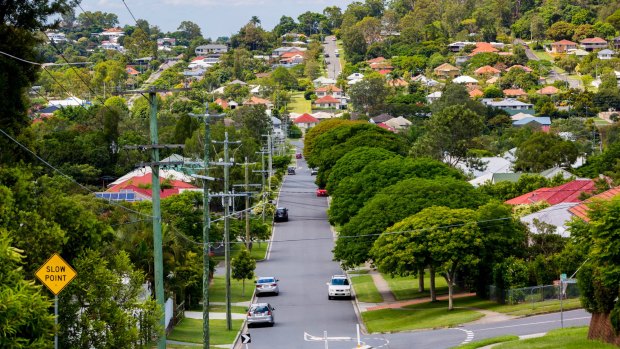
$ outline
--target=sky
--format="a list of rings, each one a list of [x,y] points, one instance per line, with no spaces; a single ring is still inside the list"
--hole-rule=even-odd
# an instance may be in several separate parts
[[[254,16],[258,16],[264,29],[270,30],[277,24],[282,15],[292,16],[296,21],[298,15],[306,11],[321,12],[327,6],[338,6],[344,10],[352,0],[210,0],[124,0],[136,19],[146,19],[150,25],[157,25],[163,32],[176,31],[180,23],[185,20],[192,21],[201,27],[203,36],[215,39],[221,36],[230,36],[235,33]],[[99,11],[117,14],[121,27],[127,24],[134,24],[132,17],[121,0],[81,0],[81,7],[86,11]],[[81,14],[81,9],[76,7],[76,15]]]

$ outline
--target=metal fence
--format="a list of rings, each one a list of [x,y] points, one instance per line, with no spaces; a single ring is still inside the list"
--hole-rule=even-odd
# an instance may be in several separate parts
[[[490,286],[489,293],[490,299],[496,301],[507,304],[512,305],[524,303],[535,303],[549,301],[556,301],[560,299],[560,292],[563,299],[574,299],[579,298],[580,292],[576,281],[563,282],[562,287],[563,291],[561,292],[559,283],[555,285],[548,285],[536,286],[503,290],[494,286]]]

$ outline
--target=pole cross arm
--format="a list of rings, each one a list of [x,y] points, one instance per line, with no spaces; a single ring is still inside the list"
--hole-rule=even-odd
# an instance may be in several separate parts
[[[217,180],[214,177],[204,176],[203,175],[191,174],[191,178],[192,177],[205,180],[213,181]]]
[[[146,162],[140,163],[136,166],[139,167],[147,167],[160,166],[164,167],[169,166],[178,166],[183,165],[183,162],[179,162],[171,161],[170,162],[166,161],[167,162]]]

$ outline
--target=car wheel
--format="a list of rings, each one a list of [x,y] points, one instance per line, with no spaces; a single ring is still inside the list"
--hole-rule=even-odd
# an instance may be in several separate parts
[[[273,322],[272,322],[268,325],[271,327],[272,327],[276,324]]]

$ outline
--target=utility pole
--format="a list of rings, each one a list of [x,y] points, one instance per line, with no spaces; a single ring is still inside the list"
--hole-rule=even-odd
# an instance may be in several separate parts
[[[269,168],[269,175],[268,180],[269,194],[271,191],[271,179],[273,172],[272,174],[273,160],[272,162],[273,153],[272,136],[269,132],[267,137],[268,143],[268,148],[269,156],[268,160]]]
[[[265,221],[265,193],[266,195],[265,186],[265,173],[268,173],[265,169],[265,162],[264,155],[268,153],[263,149],[261,151],[256,153],[262,154],[261,155],[261,159],[262,169],[259,171],[252,171],[255,172],[259,172],[261,173],[262,193],[263,206],[262,213],[262,218],[263,224]]]
[[[244,187],[246,192],[238,194],[245,194],[245,208],[246,234],[245,238],[246,242],[246,246],[250,251],[252,246],[250,236],[250,206],[249,204],[250,196],[256,192],[249,192],[249,187],[260,187],[262,184],[249,184],[249,165],[253,165],[255,163],[248,163],[248,157],[245,157],[244,168],[245,166],[245,177],[244,184],[233,185],[233,191],[235,187]],[[255,172],[262,172],[260,171],[252,171]]]
[[[161,163],[159,157],[159,149],[179,148],[183,148],[185,145],[176,144],[164,145],[158,144],[157,102],[157,92],[163,92],[183,90],[188,89],[166,90],[159,90],[151,88],[147,91],[131,91],[142,93],[148,92],[148,98],[151,110],[150,121],[150,131],[151,145],[132,146],[126,147],[128,149],[151,150],[151,162],[141,164],[141,166],[149,166],[152,170],[152,213],[153,235],[154,263],[154,275],[156,300],[158,305],[162,311],[162,315],[159,320],[163,332],[159,337],[157,345],[157,349],[166,349],[166,343],[165,302],[163,268],[162,235],[160,197],[160,166],[175,165],[182,165],[182,162],[169,162]]]
[[[224,207],[224,235],[226,279],[226,311],[227,329],[232,330],[231,305],[231,288],[230,279],[231,275],[230,258],[230,243],[229,228],[230,212],[229,214],[230,199],[231,195],[229,189],[229,169],[233,164],[234,159],[229,159],[229,144],[239,144],[239,141],[231,142],[228,139],[228,132],[225,132],[225,140],[221,142],[214,141],[213,143],[217,143],[224,144],[224,158],[223,162],[213,163],[224,167],[224,192],[220,195],[223,199]]]
[[[204,114],[194,114],[190,113],[189,115],[203,120],[205,127],[204,152],[204,176],[193,175],[193,177],[202,179],[203,183],[203,281],[203,349],[210,349],[209,318],[209,291],[208,293],[210,272],[209,264],[210,240],[209,236],[210,222],[209,201],[210,203],[208,181],[214,179],[209,176],[209,147],[211,143],[210,136],[210,123],[212,117],[219,117],[223,115],[210,115],[208,109],[208,103]]]

